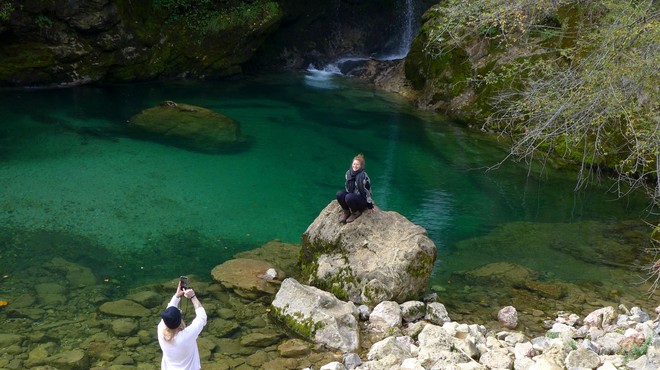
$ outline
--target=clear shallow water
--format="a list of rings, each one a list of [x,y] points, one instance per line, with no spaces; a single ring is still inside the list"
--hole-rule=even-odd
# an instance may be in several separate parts
[[[194,272],[206,277],[211,269],[241,251],[253,249],[273,239],[298,244],[303,232],[343,185],[343,175],[355,153],[364,152],[374,188],[374,198],[380,209],[396,211],[427,230],[439,249],[439,258],[431,285],[452,289],[448,282],[452,273],[499,261],[518,263],[565,282],[586,281],[625,288],[640,281],[634,270],[611,267],[626,261],[581,258],[569,249],[554,248],[558,244],[591,248],[590,240],[603,238],[602,227],[580,227],[585,220],[608,226],[648,218],[645,199],[637,196],[618,201],[605,185],[574,193],[575,174],[546,167],[542,175],[530,171],[525,164],[508,163],[493,172],[485,170],[506,156],[505,144],[465,129],[437,115],[417,112],[397,96],[378,92],[356,82],[334,78],[307,80],[301,75],[264,77],[245,81],[157,83],[102,87],[81,87],[59,90],[16,90],[0,92],[0,218],[3,247],[0,272],[12,277],[16,272],[58,256],[92,267],[99,277],[120,280],[125,286]],[[244,151],[216,156],[127,137],[122,126],[129,117],[166,99],[210,108],[236,119],[253,144]],[[15,241],[33,231],[33,252]],[[498,232],[505,224],[525,222],[513,232]],[[545,231],[531,235],[534,225],[543,225]]]

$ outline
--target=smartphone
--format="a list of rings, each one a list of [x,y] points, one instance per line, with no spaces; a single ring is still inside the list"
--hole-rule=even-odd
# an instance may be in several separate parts
[[[185,289],[189,289],[188,282],[188,277],[184,276],[181,276],[180,279],[181,284],[181,288],[185,290]]]

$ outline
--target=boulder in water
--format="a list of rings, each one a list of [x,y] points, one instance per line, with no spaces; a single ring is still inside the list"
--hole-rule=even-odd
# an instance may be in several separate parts
[[[236,258],[225,262],[213,268],[211,275],[214,281],[218,282],[226,288],[245,298],[253,299],[265,295],[275,294],[279,288],[280,281],[285,278],[285,273],[277,268],[269,262],[245,258]],[[273,271],[272,275],[269,271]]]
[[[221,152],[235,150],[247,141],[241,136],[238,122],[228,117],[209,109],[197,106],[177,103],[170,101],[165,101],[157,106],[144,110],[131,118],[128,122],[129,127],[136,135],[203,152]]]
[[[366,213],[350,224],[339,223],[338,218],[342,211],[337,201],[332,201],[319,215],[303,234],[302,247],[300,256],[303,273],[307,283],[335,294],[338,298],[374,306],[381,302],[390,300],[400,303],[421,297],[425,292],[437,255],[436,247],[424,228],[414,224],[396,212],[379,210],[371,215]]]

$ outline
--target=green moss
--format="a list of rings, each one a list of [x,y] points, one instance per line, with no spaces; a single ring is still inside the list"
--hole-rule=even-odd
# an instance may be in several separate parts
[[[428,255],[424,253],[420,253],[416,257],[414,261],[408,265],[406,272],[411,276],[419,278],[429,277],[434,267],[436,256],[434,255]]]
[[[228,30],[237,29],[243,29],[252,30],[261,28],[265,25],[277,23],[283,17],[283,13],[278,4],[273,1],[255,1],[257,2],[242,3],[235,7],[226,11],[218,11],[211,13],[205,22],[204,29],[204,33],[221,33]]]
[[[423,43],[421,33],[413,40],[409,52],[404,61],[404,71],[406,79],[409,81],[414,89],[421,90],[426,85],[426,78],[423,67],[424,63]]]
[[[25,81],[30,81],[30,83],[37,83],[41,81],[47,81],[53,78],[50,66],[52,66],[56,64],[54,53],[46,45],[35,43],[28,43],[30,44],[10,45],[0,50],[0,82]]]
[[[362,291],[362,294],[364,299],[363,303],[372,306],[380,303],[385,292],[372,286],[367,284]]]
[[[303,315],[297,312],[292,315],[285,314],[284,311],[290,307],[287,304],[283,309],[276,307],[272,307],[270,313],[272,317],[286,329],[306,338],[313,339],[316,332],[326,326],[320,322],[314,322],[311,318],[303,319]]]
[[[340,238],[333,242],[317,241],[311,241],[305,233],[302,238],[302,247],[299,254],[299,262],[301,267],[303,280],[307,281],[311,284],[319,288],[331,293],[341,300],[348,300],[351,287],[357,287],[358,283],[354,274],[348,263]],[[346,262],[346,266],[330,279],[317,279],[318,265],[318,258],[323,255],[340,255]]]
[[[421,314],[422,316],[425,315],[426,311],[426,306],[424,305],[419,305],[409,310],[409,314],[412,316],[418,316]]]
[[[302,239],[302,247],[299,254],[299,261],[301,266],[304,280],[307,280],[311,277],[315,276],[318,269],[318,258],[324,254],[334,254],[342,251],[341,239],[338,239],[334,242],[312,241],[307,234],[303,234]]]

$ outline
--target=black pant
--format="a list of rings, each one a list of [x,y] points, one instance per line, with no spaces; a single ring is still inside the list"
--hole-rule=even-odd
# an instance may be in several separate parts
[[[350,210],[351,212],[364,211],[367,207],[367,200],[363,197],[357,194],[353,193],[349,193],[344,190],[339,190],[336,195],[337,200],[342,208],[342,209],[346,210]]]

